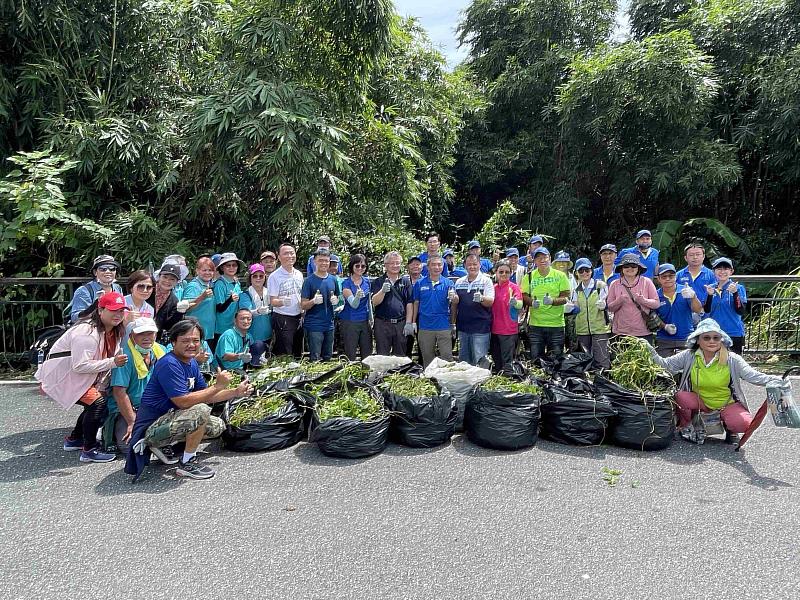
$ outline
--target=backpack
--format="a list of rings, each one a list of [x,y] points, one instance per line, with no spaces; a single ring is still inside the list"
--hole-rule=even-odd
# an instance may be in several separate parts
[[[64,335],[68,328],[64,325],[54,325],[43,329],[38,332],[35,340],[29,349],[26,357],[32,366],[38,366],[39,351],[43,352],[43,359],[46,359],[53,346],[60,337]]]

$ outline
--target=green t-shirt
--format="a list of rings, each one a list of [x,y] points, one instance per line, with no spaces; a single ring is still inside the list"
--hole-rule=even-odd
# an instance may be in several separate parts
[[[536,298],[541,303],[546,294],[554,299],[558,298],[562,292],[570,292],[570,285],[567,276],[562,272],[552,268],[546,276],[542,276],[536,268],[523,277],[521,287],[523,294],[528,294],[532,299]],[[539,309],[529,308],[529,325],[543,327],[565,327],[564,305],[548,305],[540,304]]]

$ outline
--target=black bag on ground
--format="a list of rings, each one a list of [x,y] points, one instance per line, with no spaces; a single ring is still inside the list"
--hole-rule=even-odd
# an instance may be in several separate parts
[[[467,436],[473,443],[485,447],[504,450],[514,450],[534,446],[538,438],[538,430],[540,415],[537,397],[533,395],[498,391],[484,391],[478,387],[465,406],[464,425]]]
[[[587,381],[576,378],[568,378],[559,384],[552,384],[545,386],[543,400],[541,406],[541,437],[558,443],[584,446],[601,444],[605,439],[610,417],[616,416],[616,412],[606,397],[594,395],[594,387]]]
[[[309,442],[317,443],[320,451],[329,456],[341,458],[363,458],[382,452],[388,443],[390,420],[388,412],[384,412],[371,420],[367,421],[349,417],[334,417],[321,422],[315,409],[312,414],[309,436]],[[383,395],[373,386],[359,382],[348,382],[348,387],[364,387],[383,405]],[[341,385],[333,385],[321,392],[317,403],[321,403],[325,399],[340,389]]]
[[[387,406],[392,413],[391,418],[390,439],[397,443],[412,447],[434,447],[448,442],[454,434],[458,411],[456,402],[449,392],[439,390],[439,394],[429,397],[407,397],[387,392],[386,397]]]
[[[574,352],[576,353],[565,354],[560,357],[556,369],[559,376],[563,378],[570,377],[585,377],[587,372],[592,368],[593,362],[593,357],[589,354],[581,352]]]
[[[258,398],[241,398],[229,401],[225,405],[222,417],[226,424],[226,429],[223,433],[222,437],[224,444],[227,449],[239,452],[254,452],[283,449],[292,446],[301,440],[305,429],[304,422],[305,408],[299,404],[292,393],[287,393],[285,403],[274,413],[261,420],[237,427],[230,424],[230,420],[238,408],[258,400]]]
[[[672,444],[675,427],[673,404],[674,394],[644,394],[624,388],[598,374],[595,378],[596,393],[607,398],[617,412],[617,417],[611,420],[610,440],[612,444],[628,448],[649,451],[665,449]]]

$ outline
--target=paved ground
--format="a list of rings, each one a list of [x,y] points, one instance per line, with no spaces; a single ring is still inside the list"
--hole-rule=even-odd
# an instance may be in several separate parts
[[[329,460],[305,442],[285,451],[251,456],[213,451],[207,461],[218,468],[218,477],[206,482],[175,480],[165,468],[152,468],[145,480],[132,486],[118,464],[85,465],[59,447],[78,412],[65,413],[30,390],[1,386],[0,397],[0,597],[9,599],[120,598],[440,599],[449,598],[714,598],[797,598],[800,519],[800,431],[778,430],[767,422],[741,454],[715,440],[700,448],[680,441],[661,453],[645,454],[611,447],[575,448],[542,441],[530,451],[503,453],[480,449],[458,435],[449,446],[423,452],[391,445],[382,455],[361,461]],[[604,465],[624,471],[620,484],[610,488],[600,475]],[[750,397],[760,402],[764,393],[749,387]]]

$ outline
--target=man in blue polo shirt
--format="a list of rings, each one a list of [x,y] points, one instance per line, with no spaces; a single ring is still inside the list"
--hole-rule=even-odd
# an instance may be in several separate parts
[[[701,304],[704,304],[707,296],[706,286],[712,286],[716,285],[717,280],[712,270],[704,266],[705,252],[703,245],[696,242],[688,244],[685,248],[685,258],[687,266],[677,272],[676,277],[676,281],[678,285],[690,285],[695,292]],[[700,314],[695,319],[695,323],[699,322]]]
[[[374,310],[374,336],[377,355],[406,356],[406,336],[413,336],[416,331],[416,325],[413,321],[412,287],[409,278],[401,276],[402,257],[397,251],[391,251],[384,256],[384,275],[376,278],[372,281],[370,290],[372,303]]]
[[[529,241],[527,254],[519,259],[519,264],[525,267],[526,271],[534,268],[534,262],[533,258],[535,250],[543,246],[544,241],[542,235],[533,235]]]
[[[599,254],[601,262],[600,266],[594,269],[593,275],[593,279],[602,281],[609,285],[615,280],[621,278],[615,269],[615,261],[617,257],[617,249],[615,245],[610,243],[603,245],[600,249]]]
[[[675,267],[671,264],[666,263],[659,266],[657,279],[660,286],[658,293],[660,304],[657,312],[666,325],[656,333],[656,348],[659,355],[663,357],[667,357],[686,349],[686,343],[688,336],[694,331],[693,314],[698,314],[702,312],[702,306],[691,286],[677,284]]]
[[[455,283],[455,289],[458,296],[456,324],[459,338],[459,360],[476,365],[489,354],[492,318],[492,307],[495,295],[493,282],[489,276],[480,272],[480,264],[477,256],[471,254],[466,257],[465,264],[467,275],[458,279]]]
[[[652,247],[652,236],[650,230],[644,229],[637,232],[636,237],[636,245],[631,247],[625,248],[619,252],[615,262],[617,266],[624,255],[633,253],[646,268],[644,275],[652,279],[656,276],[656,272],[659,261],[659,250]]]
[[[441,246],[441,242],[439,234],[436,232],[429,232],[426,237],[426,251],[420,254],[419,258],[422,263],[421,275],[424,277],[429,274],[427,263],[429,256],[441,254],[440,250]],[[444,278],[449,276],[449,267],[446,261],[444,264],[443,274]]]
[[[301,294],[301,307],[305,312],[303,327],[306,333],[309,349],[309,357],[311,361],[321,360],[326,361],[331,359],[333,352],[335,310],[338,305],[341,292],[336,276],[329,273],[330,253],[326,248],[319,248],[314,255],[316,270],[313,274],[306,278],[303,284]]]
[[[413,289],[414,310],[412,319],[406,321],[406,327],[413,327],[417,321],[419,325],[418,342],[425,368],[437,355],[445,361],[453,361],[451,332],[456,327],[451,325],[451,305],[458,304],[458,297],[454,289],[454,284],[447,278],[442,277],[443,261],[440,256],[434,256],[429,259],[429,275],[416,282]]]
[[[468,254],[475,255],[479,259],[480,267],[480,271],[484,273],[489,273],[493,267],[492,262],[488,259],[481,257],[481,248],[480,243],[476,240],[469,241],[467,246]]]

